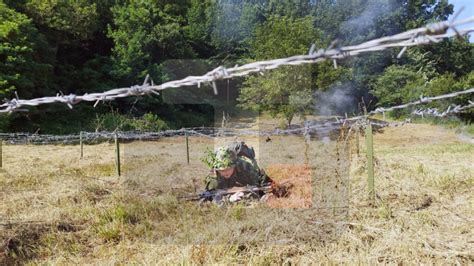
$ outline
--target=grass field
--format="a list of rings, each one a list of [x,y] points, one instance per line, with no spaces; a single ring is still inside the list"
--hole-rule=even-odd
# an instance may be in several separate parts
[[[295,185],[289,197],[268,203],[256,202],[219,208],[214,205],[178,201],[176,196],[202,189],[201,179],[208,171],[200,160],[205,150],[234,139],[190,138],[191,163],[187,164],[184,138],[178,137],[151,142],[135,142],[121,145],[124,175],[120,178],[115,176],[114,144],[86,145],[83,159],[79,159],[79,146],[44,145],[7,145],[3,147],[3,167],[0,173],[0,264],[70,264],[175,263],[186,264],[222,263],[347,263],[451,263],[474,264],[474,193],[474,145],[458,138],[455,131],[432,125],[410,124],[400,127],[386,128],[383,133],[374,136],[377,203],[371,207],[366,196],[366,161],[362,138],[360,156],[356,155],[354,141],[325,143],[314,140],[307,147],[302,137],[292,136],[273,137],[268,143],[264,138],[242,138],[256,149],[258,164],[279,181],[293,181]]]

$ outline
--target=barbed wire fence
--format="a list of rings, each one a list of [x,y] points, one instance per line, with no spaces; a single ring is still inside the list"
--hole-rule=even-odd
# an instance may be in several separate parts
[[[290,66],[319,63],[328,60],[332,60],[337,68],[337,60],[355,56],[364,53],[379,51],[391,48],[401,47],[402,49],[397,57],[401,57],[409,47],[437,43],[446,38],[464,35],[474,31],[474,28],[459,30],[455,27],[474,22],[474,16],[472,17],[458,21],[446,21],[429,24],[429,25],[394,35],[373,40],[357,45],[341,47],[336,47],[338,42],[334,42],[326,49],[322,49],[316,50],[316,45],[312,45],[307,55],[298,55],[285,58],[256,62],[230,68],[220,66],[213,70],[202,76],[189,76],[183,79],[171,81],[156,86],[151,78],[147,75],[142,85],[136,85],[126,88],[119,88],[110,90],[100,93],[93,93],[80,95],[72,94],[66,95],[59,93],[55,96],[45,97],[26,100],[21,98],[16,94],[16,99],[6,100],[0,107],[0,113],[6,113],[22,111],[29,111],[23,107],[54,103],[62,103],[66,104],[71,108],[76,104],[83,101],[95,102],[94,107],[101,101],[110,101],[119,98],[134,96],[140,96],[154,94],[159,95],[159,91],[171,88],[175,88],[189,86],[194,86],[201,87],[202,84],[210,84],[213,88],[215,94],[218,94],[216,81],[246,76],[255,73],[261,73],[284,66]],[[450,28],[454,32],[447,32]]]
[[[67,104],[70,108],[83,101],[94,102],[94,108],[102,101],[110,101],[121,98],[154,94],[159,95],[159,92],[166,89],[193,86],[210,85],[217,95],[216,81],[238,77],[242,77],[256,73],[261,73],[284,66],[291,66],[317,63],[329,60],[334,61],[334,67],[337,67],[337,60],[358,55],[397,47],[402,48],[397,57],[401,57],[409,47],[440,42],[443,39],[474,32],[474,28],[461,30],[456,30],[457,26],[474,22],[474,16],[466,20],[436,23],[391,36],[373,40],[357,45],[342,47],[336,47],[338,43],[334,42],[327,48],[317,50],[316,46],[312,45],[307,55],[299,55],[285,58],[256,62],[231,68],[219,67],[202,76],[192,76],[179,80],[172,81],[157,85],[147,76],[142,85],[137,85],[126,88],[118,88],[99,93],[93,93],[80,95],[71,94],[67,95],[60,93],[55,96],[32,99],[20,99],[16,93],[16,99],[6,100],[0,107],[0,113],[5,113],[29,111],[24,107],[55,103]],[[362,127],[370,116],[425,104],[435,101],[457,97],[461,95],[474,93],[474,87],[466,90],[431,97],[421,96],[417,101],[390,107],[380,107],[366,114],[352,117],[338,118],[320,123],[305,123],[302,127],[283,130],[279,129],[263,131],[257,130],[222,128],[185,128],[177,130],[168,130],[157,132],[81,132],[81,134],[63,135],[50,135],[19,133],[0,133],[0,138],[10,144],[22,144],[26,143],[39,144],[78,144],[81,139],[85,142],[93,143],[103,141],[107,141],[117,138],[123,141],[142,140],[156,140],[164,137],[183,136],[192,136],[210,138],[244,136],[265,136],[302,134],[308,142],[312,134],[328,134],[335,130],[339,130],[341,126],[349,126],[349,130],[358,127]],[[424,114],[442,117],[466,111],[474,107],[474,102],[468,101],[467,105],[450,105],[447,110],[442,112],[435,108],[417,109],[412,114],[419,115]],[[400,124],[372,120],[369,124],[379,127],[384,127]],[[453,29],[454,33],[447,33],[448,29]]]
[[[425,97],[421,96],[419,100],[404,104],[384,108],[380,107],[363,115],[346,118],[341,118],[335,117],[333,121],[327,121],[323,123],[316,123],[309,121],[302,127],[283,130],[282,129],[268,130],[244,130],[240,129],[207,127],[189,128],[184,128],[177,130],[166,130],[158,132],[139,132],[135,131],[123,132],[118,131],[110,132],[81,132],[81,134],[59,135],[36,134],[24,133],[0,133],[0,138],[9,144],[78,144],[81,139],[87,143],[97,143],[114,139],[116,137],[123,141],[141,140],[145,141],[150,140],[156,140],[165,137],[182,136],[186,135],[210,138],[223,137],[250,136],[259,136],[292,135],[299,134],[306,135],[315,133],[326,134],[347,123],[353,124],[357,121],[375,115],[425,104],[435,101],[457,97],[461,95],[474,93],[474,87],[466,90],[430,97]],[[469,100],[469,104],[464,106],[458,105],[450,105],[446,111],[440,113],[437,108],[419,109],[414,110],[411,114],[420,115],[430,115],[438,117],[445,117],[452,114],[457,114],[474,107],[474,102]],[[378,127],[382,127],[399,125],[401,123],[389,123],[378,121],[371,121],[371,124]]]
[[[473,101],[469,101],[468,100],[469,104],[464,106],[458,105],[452,106],[451,104],[444,112],[440,112],[439,109],[435,108],[425,108],[415,110],[411,113],[414,115],[423,116],[428,116],[439,117],[443,118],[446,117],[451,114],[455,114],[458,113],[474,108],[474,103]]]

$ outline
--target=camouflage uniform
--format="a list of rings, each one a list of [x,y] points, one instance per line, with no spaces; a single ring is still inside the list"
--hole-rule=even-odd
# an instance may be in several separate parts
[[[264,171],[259,168],[255,159],[255,154],[253,148],[249,148],[242,142],[234,143],[225,147],[219,147],[215,153],[213,170],[211,174],[205,177],[205,182],[206,190],[225,189],[231,188],[237,186],[245,186],[249,185],[254,186],[260,186],[271,181],[271,179],[266,175]],[[229,178],[225,178],[219,174],[220,173],[214,170],[221,170],[230,167],[234,167],[234,172]]]

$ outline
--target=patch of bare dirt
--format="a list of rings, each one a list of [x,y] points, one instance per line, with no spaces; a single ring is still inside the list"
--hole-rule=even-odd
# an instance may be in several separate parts
[[[312,205],[312,199],[311,170],[307,165],[301,164],[297,165],[275,164],[273,165],[269,165],[266,170],[267,174],[279,184],[287,188],[288,190],[286,194],[281,197],[270,197],[267,203],[271,208],[310,208]]]

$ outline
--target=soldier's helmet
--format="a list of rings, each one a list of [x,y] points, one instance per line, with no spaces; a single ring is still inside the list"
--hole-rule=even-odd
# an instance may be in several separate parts
[[[234,151],[229,149],[226,147],[221,147],[216,150],[213,165],[213,169],[218,170],[224,170],[230,167],[234,166],[237,160],[237,156]]]

